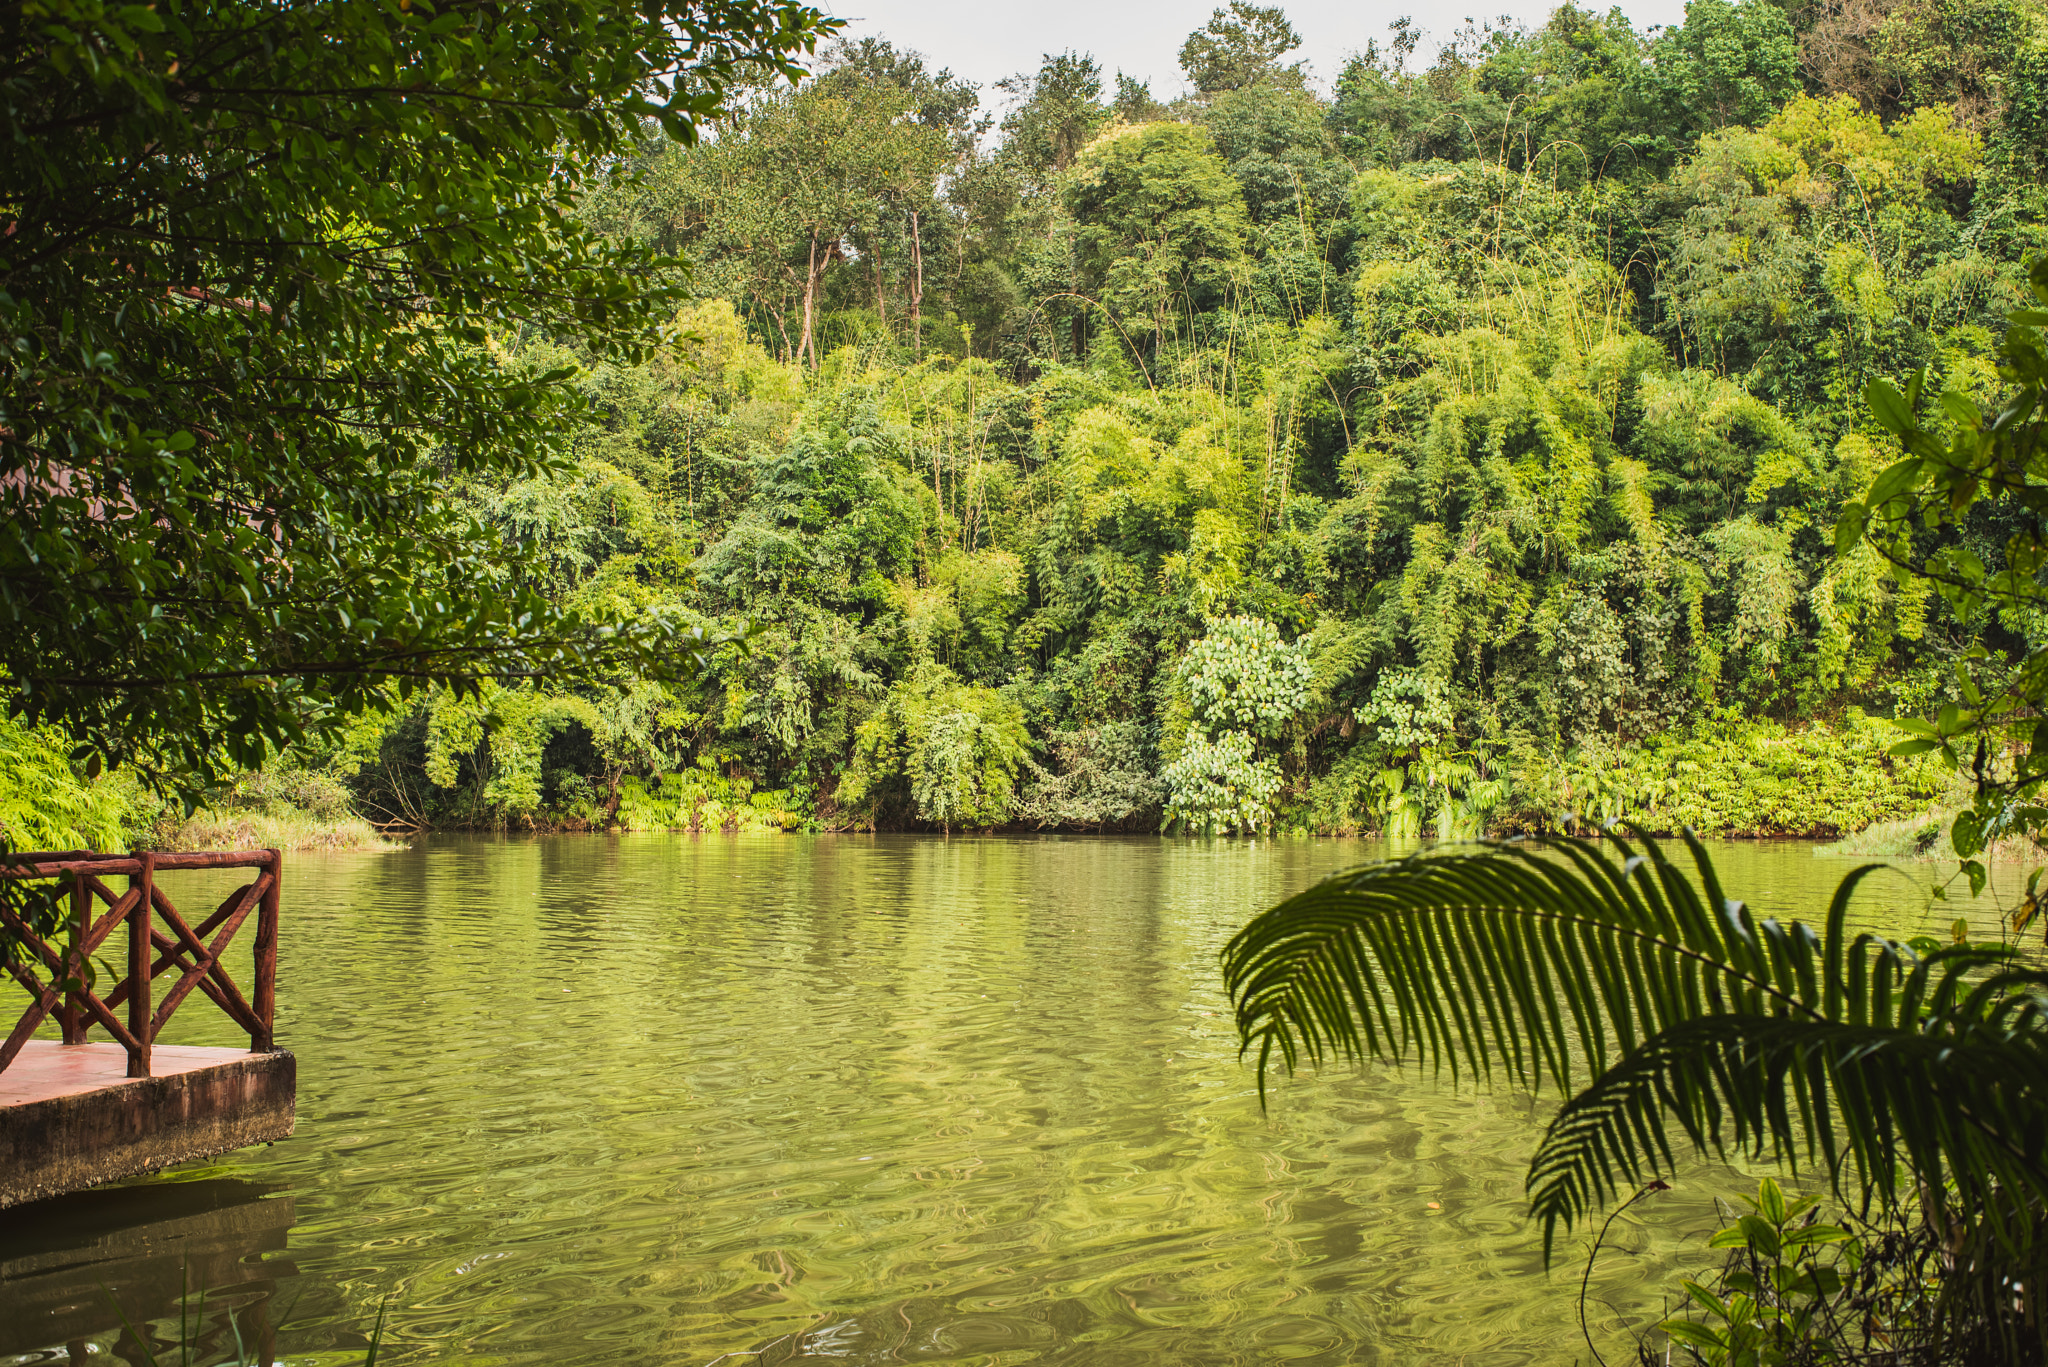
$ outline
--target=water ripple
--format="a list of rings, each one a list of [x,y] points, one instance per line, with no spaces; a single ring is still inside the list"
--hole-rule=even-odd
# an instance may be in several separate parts
[[[1564,1363],[1579,1358],[1576,1253],[1548,1272],[1524,1212],[1522,1178],[1544,1107],[1373,1069],[1281,1084],[1266,1112],[1236,1054],[1214,955],[1247,914],[1372,851],[1335,842],[1253,845],[1134,840],[582,837],[523,841],[436,839],[402,855],[295,858],[288,871],[280,1036],[300,1057],[299,1133],[168,1180],[232,1177],[290,1189],[289,1261],[249,1243],[242,1263],[266,1274],[237,1304],[271,1303],[278,1350],[296,1364],[353,1361],[387,1297],[386,1362],[645,1363],[761,1367],[779,1363],[1190,1364]],[[1723,1177],[1705,1175],[1617,1223],[1589,1311],[1611,1358],[1697,1256]],[[1840,874],[1794,849],[1764,868],[1771,895],[1799,902]],[[180,1042],[233,1042],[191,1010]],[[31,1236],[0,1221],[0,1269],[10,1242]]]

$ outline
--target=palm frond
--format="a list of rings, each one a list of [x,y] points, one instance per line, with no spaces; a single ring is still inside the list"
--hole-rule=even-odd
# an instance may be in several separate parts
[[[1222,956],[1244,1053],[1256,1054],[1262,1095],[1269,1066],[1370,1058],[1560,1088],[1570,1099],[1549,1127],[1530,1170],[1530,1189],[1549,1255],[1556,1231],[1674,1162],[1676,1141],[1707,1152],[1777,1153],[1889,1194],[1905,1166],[1922,1183],[1950,1183],[1977,1209],[2011,1208],[1992,1192],[2048,1194],[2048,1036],[2041,1011],[2048,975],[2012,966],[2001,952],[1951,948],[1922,958],[1887,940],[1845,929],[1852,892],[1882,864],[1856,868],[1839,885],[1821,928],[1757,918],[1724,895],[1705,850],[1689,836],[1690,872],[1650,840],[1613,842],[1621,858],[1583,840],[1425,854],[1351,870],[1260,914],[1233,939]]]
[[[2012,1243],[2028,1231],[2002,1227],[2013,1204],[1998,1193],[2021,1193],[2037,1203],[2048,1198],[2048,1168],[2042,1121],[2048,1114],[2048,1052],[2037,1038],[1976,1037],[1935,1019],[1881,1026],[1723,1015],[1686,1022],[1655,1035],[1567,1102],[1547,1129],[1529,1170],[1530,1201],[1550,1247],[1557,1229],[1672,1165],[1671,1128],[1699,1152],[1816,1159],[1836,1178],[1852,1172],[1862,1190],[1882,1200],[1900,1191],[1903,1172],[1925,1189],[1950,1192],[1959,1208],[1988,1213],[1994,1233]]]

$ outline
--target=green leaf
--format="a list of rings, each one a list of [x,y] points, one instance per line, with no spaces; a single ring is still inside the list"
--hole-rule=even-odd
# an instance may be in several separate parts
[[[1730,1314],[1730,1307],[1720,1296],[1699,1282],[1688,1279],[1681,1279],[1681,1285],[1688,1298],[1708,1313],[1725,1318]]]
[[[2008,1013],[1992,1033],[1970,975],[1996,963],[2003,982],[2048,991],[2048,970],[2013,969],[2000,954],[1930,942],[1915,950],[1850,930],[1849,905],[1861,881],[1884,866],[1864,866],[1841,881],[1821,926],[1761,924],[1725,893],[1703,847],[1689,841],[1690,875],[1652,840],[1616,836],[1600,846],[1573,841],[1426,853],[1346,872],[1259,915],[1227,945],[1222,958],[1244,1049],[1265,1070],[1361,1056],[1531,1085],[1549,1079],[1567,1094],[1529,1165],[1532,1208],[1552,1250],[1555,1232],[1676,1162],[1680,1145],[1715,1155],[1811,1154],[1838,1181],[1885,1193],[1904,1180],[1942,1180],[1971,1202],[2008,1188],[2048,1196],[2048,1173],[2034,1170],[2023,1135],[2048,1105],[2048,1027],[2035,1012]],[[1749,1244],[1776,1250],[1776,1227],[1759,1213],[1741,1222]]]
[[[1834,545],[1837,556],[1846,556],[1862,538],[1868,524],[1869,512],[1863,504],[1852,502],[1844,507],[1838,519],[1834,533]]]
[[[1784,1243],[1787,1248],[1794,1248],[1846,1242],[1854,1238],[1849,1232],[1837,1226],[1825,1224],[1814,1224],[1797,1229],[1787,1234]]]
[[[1951,827],[1951,844],[1954,851],[1960,858],[1968,859],[1983,849],[1982,819],[1974,810],[1965,809],[1956,816]]]
[[[1924,461],[1917,457],[1909,457],[1886,468],[1873,483],[1870,493],[1866,501],[1870,508],[1881,507],[1902,492],[1916,481],[1924,468]]]
[[[1801,1294],[1814,1297],[1831,1297],[1840,1292],[1844,1283],[1839,1273],[1834,1267],[1814,1266],[1801,1275],[1796,1284],[1797,1291]]]
[[[1981,410],[1968,396],[1954,391],[1944,391],[1940,397],[1941,406],[1958,425],[1974,432],[1981,424]]]
[[[1904,395],[1887,380],[1876,378],[1869,382],[1865,390],[1866,403],[1880,425],[1892,433],[1903,434],[1915,429],[1916,424]],[[1873,498],[1874,504],[1882,499]]]
[[[1765,1257],[1774,1258],[1779,1254],[1781,1247],[1779,1228],[1775,1217],[1763,1214],[1743,1215],[1737,1222],[1747,1247]],[[1782,1216],[1782,1202],[1777,1208]]]
[[[1723,1335],[1705,1326],[1692,1321],[1673,1319],[1662,1322],[1660,1326],[1664,1333],[1674,1341],[1696,1349],[1706,1351],[1725,1350],[1728,1342]]]

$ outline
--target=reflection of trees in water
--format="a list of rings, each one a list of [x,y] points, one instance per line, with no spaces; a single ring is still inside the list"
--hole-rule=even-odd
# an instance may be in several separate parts
[[[297,1268],[281,1257],[294,1216],[294,1202],[281,1185],[212,1178],[98,1189],[0,1212],[0,1354],[82,1362],[105,1353],[124,1362],[232,1359],[238,1339],[254,1361],[271,1360],[276,1328],[270,1310],[279,1277],[296,1276]],[[177,1349],[181,1319],[190,1355]],[[149,1335],[147,1350],[135,1337]]]

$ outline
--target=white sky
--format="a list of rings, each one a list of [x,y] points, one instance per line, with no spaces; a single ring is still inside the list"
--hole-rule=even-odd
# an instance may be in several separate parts
[[[1154,96],[1167,100],[1184,88],[1176,54],[1189,33],[1205,24],[1217,0],[902,0],[819,0],[819,8],[850,21],[847,36],[881,35],[984,87],[984,108],[994,110],[1002,96],[985,88],[1019,70],[1036,71],[1042,54],[1071,48],[1094,55],[1103,69],[1107,94],[1117,71],[1151,80]],[[1427,32],[1425,51],[1460,25],[1467,15],[1491,19],[1504,12],[1525,23],[1540,24],[1555,6],[1555,0],[1493,0],[1450,6],[1415,0],[1279,0],[1305,44],[1291,59],[1306,58],[1317,84],[1326,90],[1348,56],[1376,36],[1384,42],[1389,21],[1411,14]],[[1684,0],[1626,0],[1620,5],[1637,29],[1683,22]],[[1585,7],[1604,11],[1611,0],[1580,0]]]

